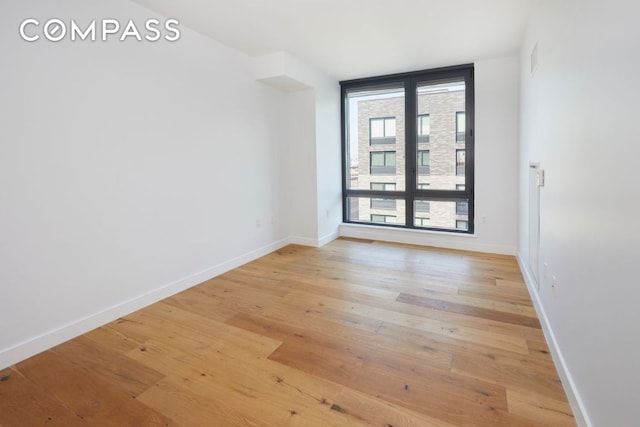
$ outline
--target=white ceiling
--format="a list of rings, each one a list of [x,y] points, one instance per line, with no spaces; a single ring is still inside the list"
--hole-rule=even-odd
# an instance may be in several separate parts
[[[535,0],[251,0],[133,0],[165,16],[177,18],[185,25],[251,56],[286,51],[319,68],[339,80],[466,63],[481,59],[513,54],[518,51],[532,6]]]

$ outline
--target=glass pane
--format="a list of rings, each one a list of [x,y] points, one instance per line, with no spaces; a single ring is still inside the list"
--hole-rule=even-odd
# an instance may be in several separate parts
[[[381,138],[385,136],[384,133],[384,119],[371,119],[370,123],[371,135],[372,138]]]
[[[465,113],[463,112],[457,112],[456,116],[457,122],[457,133],[465,133],[466,125],[465,117]]]
[[[396,122],[395,118],[393,119],[389,119],[385,120],[384,128],[385,130],[385,137],[395,137],[396,135]]]
[[[461,229],[467,230],[468,226],[468,199],[461,199],[458,201],[441,201],[421,199],[414,202],[414,225],[420,227],[427,227],[456,230]],[[464,225],[465,228],[460,228]]]
[[[418,134],[421,136],[425,136],[430,134],[430,120],[429,115],[419,115],[419,117]]]
[[[405,224],[405,217],[406,209],[404,200],[394,199],[373,198],[363,197],[348,197],[347,215],[348,221],[353,221],[371,223],[381,223],[403,225]]]
[[[455,190],[457,185],[465,185],[464,167],[460,169],[457,150],[463,147],[458,139],[458,132],[461,128],[464,133],[465,107],[465,83],[463,78],[458,79],[419,83],[417,87],[417,114],[418,126],[416,161],[417,171],[416,186],[429,184],[429,190]],[[428,132],[429,138],[424,137],[423,132]],[[435,219],[431,219],[431,226],[434,226]],[[455,228],[454,222],[450,228]]]
[[[396,164],[396,153],[394,152],[389,152],[385,153],[385,165],[388,166],[395,166]]]
[[[347,124],[347,189],[371,190],[371,183],[378,182],[390,183],[395,185],[394,190],[384,188],[388,191],[405,191],[405,99],[404,86],[400,85],[357,89],[351,90],[347,95],[347,110],[345,119]]]

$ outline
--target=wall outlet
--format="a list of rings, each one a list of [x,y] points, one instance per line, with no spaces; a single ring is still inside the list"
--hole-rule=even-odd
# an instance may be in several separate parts
[[[543,277],[544,279],[548,279],[549,266],[548,262],[544,262],[543,265]]]
[[[553,289],[555,289],[557,286],[557,277],[558,276],[554,275],[552,277],[552,282],[551,284]]]
[[[255,222],[256,228],[261,228],[261,222],[258,218]]]

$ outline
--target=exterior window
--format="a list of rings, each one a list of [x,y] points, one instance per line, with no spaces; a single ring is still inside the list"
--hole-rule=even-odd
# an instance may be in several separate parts
[[[395,117],[389,117],[387,118],[372,118],[369,120],[370,128],[370,145],[379,144],[395,144],[396,140],[396,121]]]
[[[464,150],[456,150],[456,175],[459,176],[464,176],[465,174],[466,156],[466,151]]]
[[[384,152],[370,152],[370,171],[371,175],[387,175],[385,174],[394,175],[396,172],[396,152],[392,151],[388,151]]]
[[[460,230],[467,230],[468,228],[468,221],[464,220],[457,220],[456,223],[456,228]]]
[[[418,141],[420,143],[428,143],[430,140],[430,118],[429,114],[422,114],[418,116],[418,125],[417,123]]]
[[[394,183],[385,183],[374,182],[370,183],[370,188],[371,190],[384,191],[395,191],[396,189],[396,184]]]
[[[460,143],[464,143],[465,141],[466,118],[465,112],[456,112],[456,142]]]
[[[396,223],[396,216],[388,215],[371,214],[371,219],[370,217],[371,222],[382,223]]]
[[[418,227],[426,227],[430,225],[430,218],[418,217],[416,217],[415,220],[415,225]]]
[[[473,64],[345,81],[340,83],[342,96],[343,222],[366,224],[377,227],[386,226],[424,229],[473,234],[474,230],[474,164],[474,95]],[[463,229],[456,221],[467,221]],[[462,134],[462,141],[456,136]]]
[[[418,168],[419,174],[424,175],[430,175],[430,150],[419,150],[418,153]]]

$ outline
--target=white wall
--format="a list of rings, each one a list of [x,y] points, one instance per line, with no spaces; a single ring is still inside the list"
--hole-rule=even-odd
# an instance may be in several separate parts
[[[637,160],[640,156],[640,141],[634,124],[638,118],[640,28],[636,22],[640,12],[640,3],[628,1],[567,0],[541,2],[529,27],[522,51],[520,187],[520,223],[519,254],[522,262],[528,259],[528,162],[538,162],[546,172],[546,185],[541,191],[541,215],[540,260],[549,264],[547,278],[542,275],[540,292],[531,287],[551,337],[556,358],[564,376],[581,425],[606,426],[636,426],[640,417],[640,377],[638,329],[640,322],[640,291],[637,266],[640,258],[640,233],[636,225],[640,203],[640,192],[637,182]],[[529,54],[537,42],[539,65],[534,75],[529,74]],[[551,276],[557,277],[557,287],[551,287]]]
[[[517,220],[516,216],[518,195],[517,180],[519,85],[519,58],[515,56],[475,61],[475,105],[476,109],[475,126],[475,204],[475,236],[435,232],[399,229],[383,229],[379,227],[348,224],[341,225],[341,234],[347,236],[397,241],[416,244],[507,254],[515,254],[517,245]]]
[[[291,234],[295,242],[300,244],[317,245],[317,220],[316,173],[315,132],[315,95],[312,89],[288,93],[285,100],[288,125],[286,138],[287,147],[287,163],[281,186],[286,193],[285,206],[286,212],[285,216],[289,222]]]
[[[59,18],[86,22],[96,18],[145,19],[156,15],[128,1],[65,0],[53,1],[3,2],[0,18],[0,50],[3,55],[0,73],[0,286],[3,302],[0,311],[0,368],[59,342],[283,245],[290,234],[289,224],[279,219],[290,206],[283,206],[282,182],[284,126],[284,94],[253,79],[247,58],[182,26],[182,39],[176,43],[118,42],[26,42],[18,37],[18,26],[24,18]]]
[[[341,152],[340,87],[337,81],[329,79],[324,79],[318,83],[315,91],[316,109],[316,116],[317,202],[318,234],[319,244],[322,245],[338,237],[338,227],[342,220]]]
[[[258,80],[288,93],[285,99],[287,136],[285,141],[287,148],[284,160],[287,165],[281,178],[282,187],[286,189],[283,206],[287,207],[283,213],[290,227],[292,242],[313,246],[321,246],[338,237],[338,227],[342,219],[341,198],[340,90],[338,82],[295,56],[285,52],[277,52],[252,59],[254,74]]]

